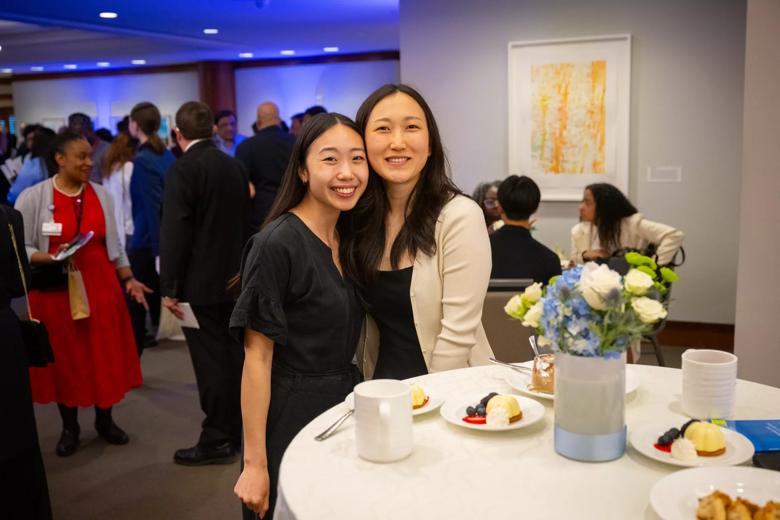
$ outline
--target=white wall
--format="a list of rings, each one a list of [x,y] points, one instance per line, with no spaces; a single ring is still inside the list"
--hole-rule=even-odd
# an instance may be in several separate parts
[[[739,200],[746,5],[744,0],[622,0],[544,0],[481,0],[400,0],[401,80],[418,87],[432,106],[441,129],[457,183],[468,192],[480,181],[501,178],[507,175],[507,42],[514,41],[582,37],[628,33],[633,35],[631,120],[630,197],[646,216],[680,228],[687,233],[685,247],[689,259],[680,272],[682,278],[674,292],[671,316],[674,320],[733,323],[735,311],[738,208]],[[537,237],[551,247],[558,246],[569,251],[569,231],[578,219],[577,203],[544,203],[537,217]],[[681,184],[647,184],[647,166],[680,165],[684,176]]]
[[[780,228],[780,174],[777,167],[777,144],[780,133],[780,107],[777,102],[777,87],[780,77],[780,4],[775,0],[749,0],[747,15],[747,40],[745,81],[744,152],[742,178],[737,311],[736,322],[735,353],[739,356],[739,371],[740,377],[780,387],[780,339],[775,322],[780,314],[780,293],[774,272],[776,261],[780,256],[780,243],[777,239]]]
[[[384,84],[397,82],[399,77],[398,60],[381,61],[250,68],[236,70],[235,78],[236,88],[236,99],[239,129],[244,135],[251,135],[251,125],[255,120],[256,108],[263,101],[274,101],[279,107],[281,116],[289,125],[291,116],[315,104],[323,105],[330,111],[339,112],[353,118],[359,105],[373,90]]]
[[[39,123],[47,119],[64,119],[72,112],[82,112],[97,118],[97,126],[109,128],[113,133],[117,129],[111,126],[111,116],[119,117],[129,114],[130,109],[138,102],[149,101],[157,105],[163,115],[174,116],[176,111],[185,102],[199,99],[199,88],[197,72],[183,72],[95,77],[17,81],[13,82],[13,99],[17,123]]]

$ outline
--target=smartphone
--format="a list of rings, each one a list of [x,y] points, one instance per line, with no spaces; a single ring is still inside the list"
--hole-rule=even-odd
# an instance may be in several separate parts
[[[754,454],[753,461],[754,466],[772,470],[780,471],[780,451],[774,451],[770,452],[763,452]]]

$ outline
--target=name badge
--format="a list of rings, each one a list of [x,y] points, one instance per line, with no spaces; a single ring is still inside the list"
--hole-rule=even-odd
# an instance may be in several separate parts
[[[62,236],[62,230],[63,224],[54,222],[44,222],[42,226],[42,234],[45,236]]]

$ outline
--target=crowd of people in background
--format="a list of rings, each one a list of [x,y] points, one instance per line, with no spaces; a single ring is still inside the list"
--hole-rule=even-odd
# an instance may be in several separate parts
[[[434,115],[421,94],[406,85],[383,85],[359,107],[355,121],[315,105],[284,122],[274,101],[259,104],[251,137],[238,134],[237,115],[228,109],[215,112],[199,101],[184,103],[175,114],[175,128],[162,139],[160,110],[150,101],[136,104],[113,133],[94,129],[91,117],[75,112],[58,132],[36,124],[25,125],[19,147],[6,145],[1,159],[0,199],[19,210],[6,220],[16,226],[37,281],[45,271],[51,279],[29,292],[32,311],[50,330],[55,363],[28,371],[33,393],[19,395],[39,403],[58,403],[63,429],[55,451],[65,458],[79,449],[78,407],[95,406],[97,434],[111,444],[125,445],[131,437],[113,421],[112,408],[132,388],[142,384],[140,358],[145,348],[153,347],[163,307],[180,319],[194,316],[199,328],[184,327],[204,417],[196,444],[175,451],[174,462],[191,466],[234,462],[243,451],[242,472],[235,491],[245,505],[245,518],[272,513],[281,455],[295,434],[312,418],[342,399],[362,377],[404,378],[483,363],[493,354],[481,323],[481,311],[490,278],[527,279],[544,284],[574,262],[605,261],[622,249],[655,246],[660,264],[671,262],[682,244],[683,232],[644,218],[615,186],[594,183],[584,190],[579,223],[571,231],[571,256],[563,258],[532,236],[542,194],[532,178],[517,175],[479,185],[471,198],[463,194],[451,179]],[[0,284],[0,312],[20,293],[16,280]],[[87,311],[74,312],[72,280],[78,278]],[[65,263],[54,259],[78,239],[86,243]],[[0,229],[0,262],[6,262],[8,240]],[[36,441],[27,463],[34,469],[40,457]],[[365,317],[365,342],[357,345]]]

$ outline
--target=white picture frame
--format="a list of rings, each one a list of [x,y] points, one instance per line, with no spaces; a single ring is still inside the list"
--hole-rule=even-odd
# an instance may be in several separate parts
[[[628,193],[629,169],[631,61],[631,37],[628,33],[618,35],[535,41],[508,42],[508,160],[509,174],[530,176],[539,185],[543,201],[581,201],[584,186],[597,182],[607,182]]]

